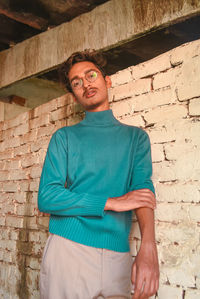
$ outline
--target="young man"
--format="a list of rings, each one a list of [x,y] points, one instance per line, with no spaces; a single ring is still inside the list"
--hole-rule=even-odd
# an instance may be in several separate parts
[[[105,298],[130,298],[130,280],[134,287],[133,299],[145,299],[155,294],[158,288],[159,273],[157,253],[154,232],[154,213],[155,203],[154,188],[151,180],[152,168],[150,144],[147,134],[139,128],[122,124],[113,115],[109,108],[108,89],[111,85],[111,79],[105,75],[97,55],[93,52],[85,51],[73,54],[64,65],[64,71],[66,87],[73,95],[75,100],[82,105],[86,112],[84,120],[75,125],[59,129],[53,136],[49,145],[41,177],[38,199],[39,210],[51,214],[49,229],[50,235],[45,246],[41,268],[40,289],[42,299],[82,299]],[[133,264],[130,256],[128,238],[131,226],[132,210],[135,210],[141,232],[142,239],[140,249]]]

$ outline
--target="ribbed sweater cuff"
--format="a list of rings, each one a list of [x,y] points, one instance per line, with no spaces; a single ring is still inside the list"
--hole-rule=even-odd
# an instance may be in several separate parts
[[[86,194],[84,201],[84,210],[87,209],[87,216],[96,216],[103,217],[105,213],[104,211],[105,205],[107,201],[108,198],[106,197],[99,196],[88,194]]]

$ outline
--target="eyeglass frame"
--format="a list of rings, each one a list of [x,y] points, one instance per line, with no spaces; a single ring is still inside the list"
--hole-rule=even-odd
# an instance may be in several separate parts
[[[70,83],[72,90],[78,90],[82,88],[83,86],[83,78],[85,78],[89,83],[93,83],[94,82],[98,79],[99,73],[101,73],[101,72],[95,69],[90,69],[84,74],[86,75],[82,78],[81,78],[77,76],[76,76],[72,79]],[[91,71],[92,73],[92,71],[96,73],[98,75],[94,78],[96,79],[92,81],[92,80],[90,81],[88,77],[87,79],[87,73],[88,75]],[[74,80],[80,80],[78,81],[82,83],[80,85],[77,89],[77,87],[74,88],[74,86],[72,84]]]

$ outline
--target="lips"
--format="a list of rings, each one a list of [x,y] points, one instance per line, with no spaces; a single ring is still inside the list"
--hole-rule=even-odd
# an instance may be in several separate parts
[[[88,89],[84,92],[84,96],[87,98],[88,98],[92,97],[96,95],[97,91],[95,88],[90,88],[92,89]]]

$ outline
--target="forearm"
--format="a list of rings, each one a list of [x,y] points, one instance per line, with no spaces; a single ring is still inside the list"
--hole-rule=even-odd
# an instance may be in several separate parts
[[[139,225],[141,234],[142,242],[143,243],[150,243],[155,242],[155,234],[154,215],[154,210],[153,210],[149,208],[143,207],[135,210],[136,215]]]
[[[120,212],[133,210],[144,207],[151,209],[154,209],[156,206],[156,202],[154,194],[151,190],[147,189],[139,189],[141,190],[137,190],[131,191],[123,195],[118,197],[108,198],[104,210],[111,210],[116,212]]]
[[[61,216],[86,216],[99,217],[103,217],[104,213],[104,206],[107,198],[85,193],[78,193],[72,192],[62,186],[57,182],[57,184],[41,185],[38,194],[38,207],[40,211],[54,215]]]

